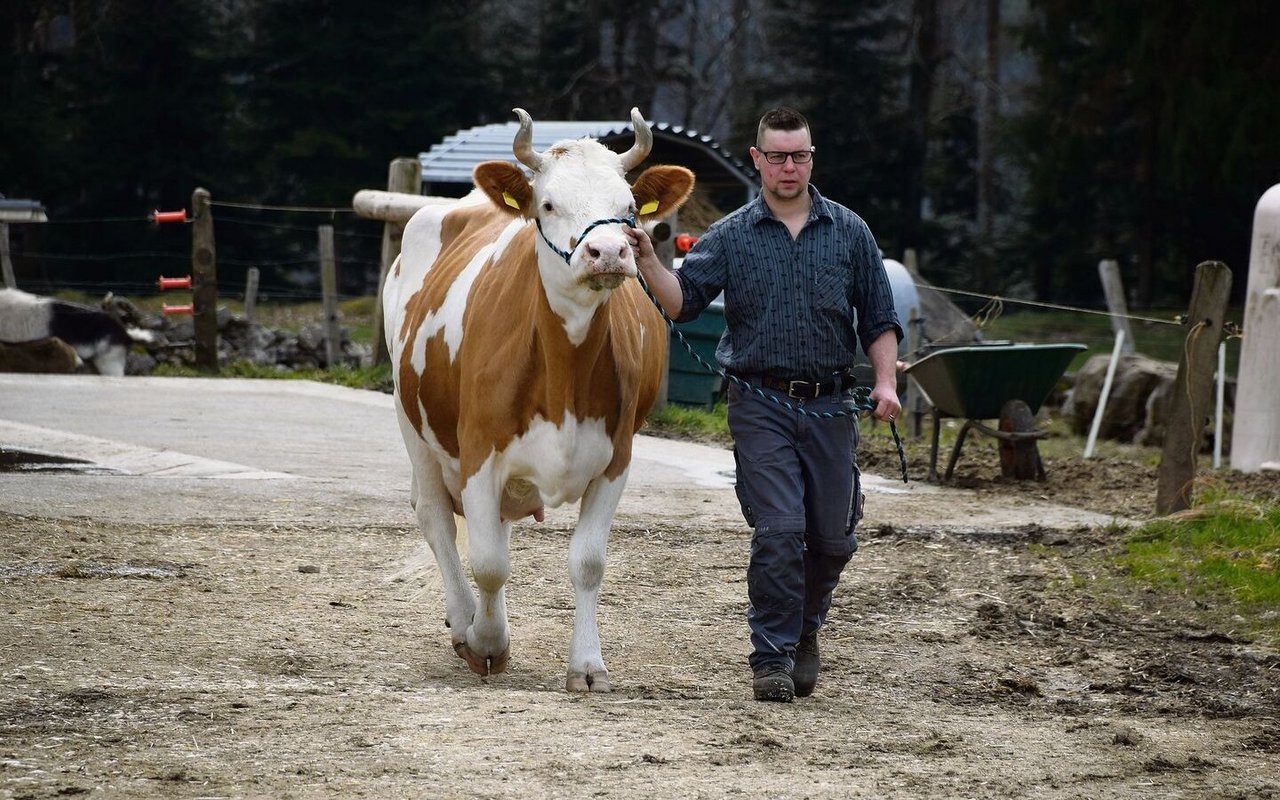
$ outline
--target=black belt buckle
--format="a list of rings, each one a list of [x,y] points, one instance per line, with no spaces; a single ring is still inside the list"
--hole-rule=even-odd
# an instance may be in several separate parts
[[[787,394],[793,398],[802,399],[815,399],[819,397],[821,393],[822,386],[820,382],[811,382],[800,380],[793,380],[788,382]],[[797,386],[806,388],[809,392],[797,391]]]

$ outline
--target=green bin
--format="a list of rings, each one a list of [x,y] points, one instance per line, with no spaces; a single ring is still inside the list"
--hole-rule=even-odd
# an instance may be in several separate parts
[[[720,375],[709,371],[694,359],[673,332],[670,336],[667,402],[711,409],[720,395],[723,381]],[[715,349],[725,329],[724,305],[722,301],[717,299],[710,304],[697,319],[687,323],[677,324],[676,328],[696,353],[714,368],[720,369],[715,359]]]

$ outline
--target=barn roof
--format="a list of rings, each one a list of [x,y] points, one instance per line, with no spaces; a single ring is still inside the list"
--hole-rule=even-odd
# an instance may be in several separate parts
[[[645,163],[664,163],[682,165],[695,172],[699,189],[712,199],[733,208],[755,195],[760,186],[752,168],[724,150],[712,137],[684,127],[663,122],[652,123],[654,147]],[[472,181],[472,170],[476,164],[488,160],[506,160],[517,164],[511,148],[519,124],[514,121],[468,128],[451,135],[419,155],[424,193],[443,194],[448,183],[470,188]],[[634,128],[630,121],[533,121],[533,147],[540,152],[559,140],[592,137],[618,151],[629,147],[634,140]]]

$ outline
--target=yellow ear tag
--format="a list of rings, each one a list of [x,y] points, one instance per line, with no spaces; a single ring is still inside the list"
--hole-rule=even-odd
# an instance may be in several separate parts
[[[510,193],[504,191],[502,195],[504,202],[509,206],[520,211],[520,205]]]
[[[640,209],[639,214],[642,216],[651,214],[657,211],[660,205],[657,200],[651,200],[643,205]]]

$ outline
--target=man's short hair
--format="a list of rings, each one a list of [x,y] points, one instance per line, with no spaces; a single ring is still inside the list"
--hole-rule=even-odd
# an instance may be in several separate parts
[[[799,111],[787,106],[780,106],[766,112],[760,120],[758,125],[756,145],[758,149],[766,129],[785,131],[790,131],[803,129],[808,130],[809,126],[807,120]]]

